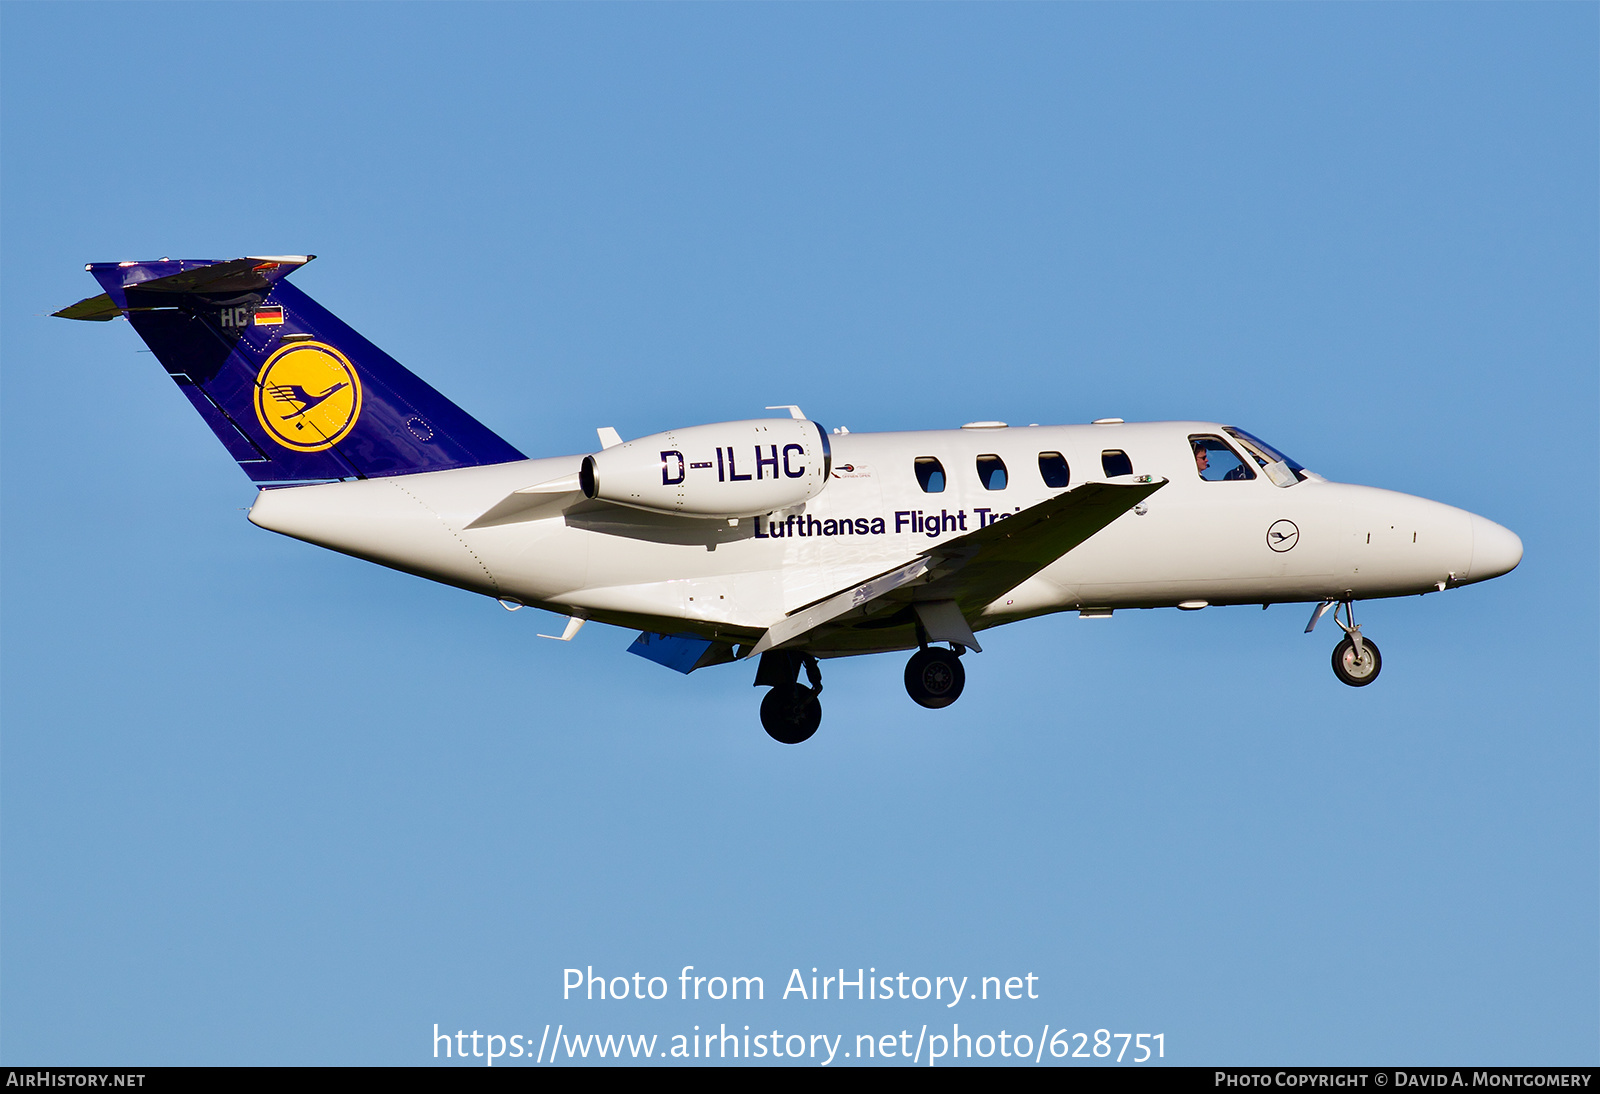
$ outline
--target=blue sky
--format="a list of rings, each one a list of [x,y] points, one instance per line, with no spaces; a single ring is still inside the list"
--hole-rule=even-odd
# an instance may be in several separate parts
[[[7,1063],[415,1063],[431,1061],[431,1031],[688,1033],[695,1024],[848,1034],[931,1027],[1159,1031],[1175,1064],[1596,1063],[1600,1014],[1597,764],[1597,13],[1592,5],[9,5],[0,6],[2,609],[0,620],[0,1057]],[[1490,584],[1360,610],[1386,665],[1374,687],[1341,688],[1300,607],[1051,617],[988,633],[959,705],[925,713],[903,695],[898,655],[829,663],[823,731],[802,749],[766,739],[746,666],[679,676],[623,652],[633,635],[594,624],[569,646],[536,639],[557,622],[264,533],[243,520],[253,490],[128,329],[44,318],[94,289],[85,261],[309,252],[321,255],[295,282],[530,455],[590,451],[600,424],[632,436],[798,402],[816,420],[857,430],[1175,417],[1237,421],[1328,477],[1413,492],[1487,515],[1523,537],[1523,566]],[[775,998],[793,967],[968,976],[1037,974],[1040,997],[957,1014],[925,1003],[823,1005]],[[764,976],[769,999],[755,1004],[562,1001],[564,967],[674,977],[690,963],[703,972]]]

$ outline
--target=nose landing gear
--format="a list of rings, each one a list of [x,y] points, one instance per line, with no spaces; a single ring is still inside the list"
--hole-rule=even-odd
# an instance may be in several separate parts
[[[1377,646],[1369,639],[1363,639],[1359,650],[1351,636],[1340,641],[1333,651],[1332,660],[1333,671],[1340,681],[1352,687],[1365,686],[1376,679],[1381,669],[1381,656]]]
[[[1360,626],[1354,623],[1351,600],[1346,599],[1333,607],[1333,621],[1345,632],[1345,636],[1336,646],[1332,655],[1332,668],[1337,678],[1348,686],[1361,687],[1371,683],[1379,676],[1382,663],[1380,651],[1375,643],[1361,634]],[[1344,609],[1345,621],[1339,619],[1339,607]],[[1313,627],[1316,619],[1324,608],[1319,608],[1312,622]]]

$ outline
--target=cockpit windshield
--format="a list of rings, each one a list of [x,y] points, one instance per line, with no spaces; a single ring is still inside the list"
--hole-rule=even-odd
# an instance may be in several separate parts
[[[1266,475],[1276,486],[1284,487],[1292,486],[1306,479],[1304,467],[1251,434],[1235,427],[1224,427],[1225,432],[1239,443],[1263,469]]]

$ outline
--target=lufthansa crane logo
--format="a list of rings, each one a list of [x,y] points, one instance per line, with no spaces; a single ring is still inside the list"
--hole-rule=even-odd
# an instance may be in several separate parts
[[[258,422],[276,442],[295,451],[314,452],[328,449],[345,437],[357,422],[362,408],[362,388],[355,369],[344,355],[329,345],[312,341],[292,344],[271,355],[256,379],[254,402]]]
[[[1270,549],[1280,553],[1289,551],[1297,544],[1299,536],[1299,529],[1291,520],[1281,519],[1272,524],[1267,531],[1266,541]]]

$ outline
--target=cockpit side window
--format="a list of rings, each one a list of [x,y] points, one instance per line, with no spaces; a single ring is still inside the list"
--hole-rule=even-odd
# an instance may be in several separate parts
[[[1256,476],[1254,471],[1219,437],[1212,435],[1191,435],[1189,439],[1199,477],[1207,482],[1253,480]]]
[[[1225,426],[1224,431],[1237,442],[1262,469],[1273,484],[1280,487],[1290,487],[1307,478],[1304,467],[1251,434],[1236,427]]]
[[[937,493],[945,491],[946,477],[941,461],[933,457],[917,457],[914,466],[917,479],[922,491],[929,493]]]
[[[1005,489],[1007,484],[1007,472],[1003,460],[998,455],[986,454],[977,456],[976,465],[978,476],[985,489],[992,491]]]
[[[1038,459],[1041,476],[1046,485],[1053,488],[1064,488],[1070,485],[1070,469],[1064,456],[1059,452],[1040,452]]]
[[[1102,466],[1105,476],[1109,478],[1134,474],[1131,460],[1123,450],[1104,450],[1102,454]]]

